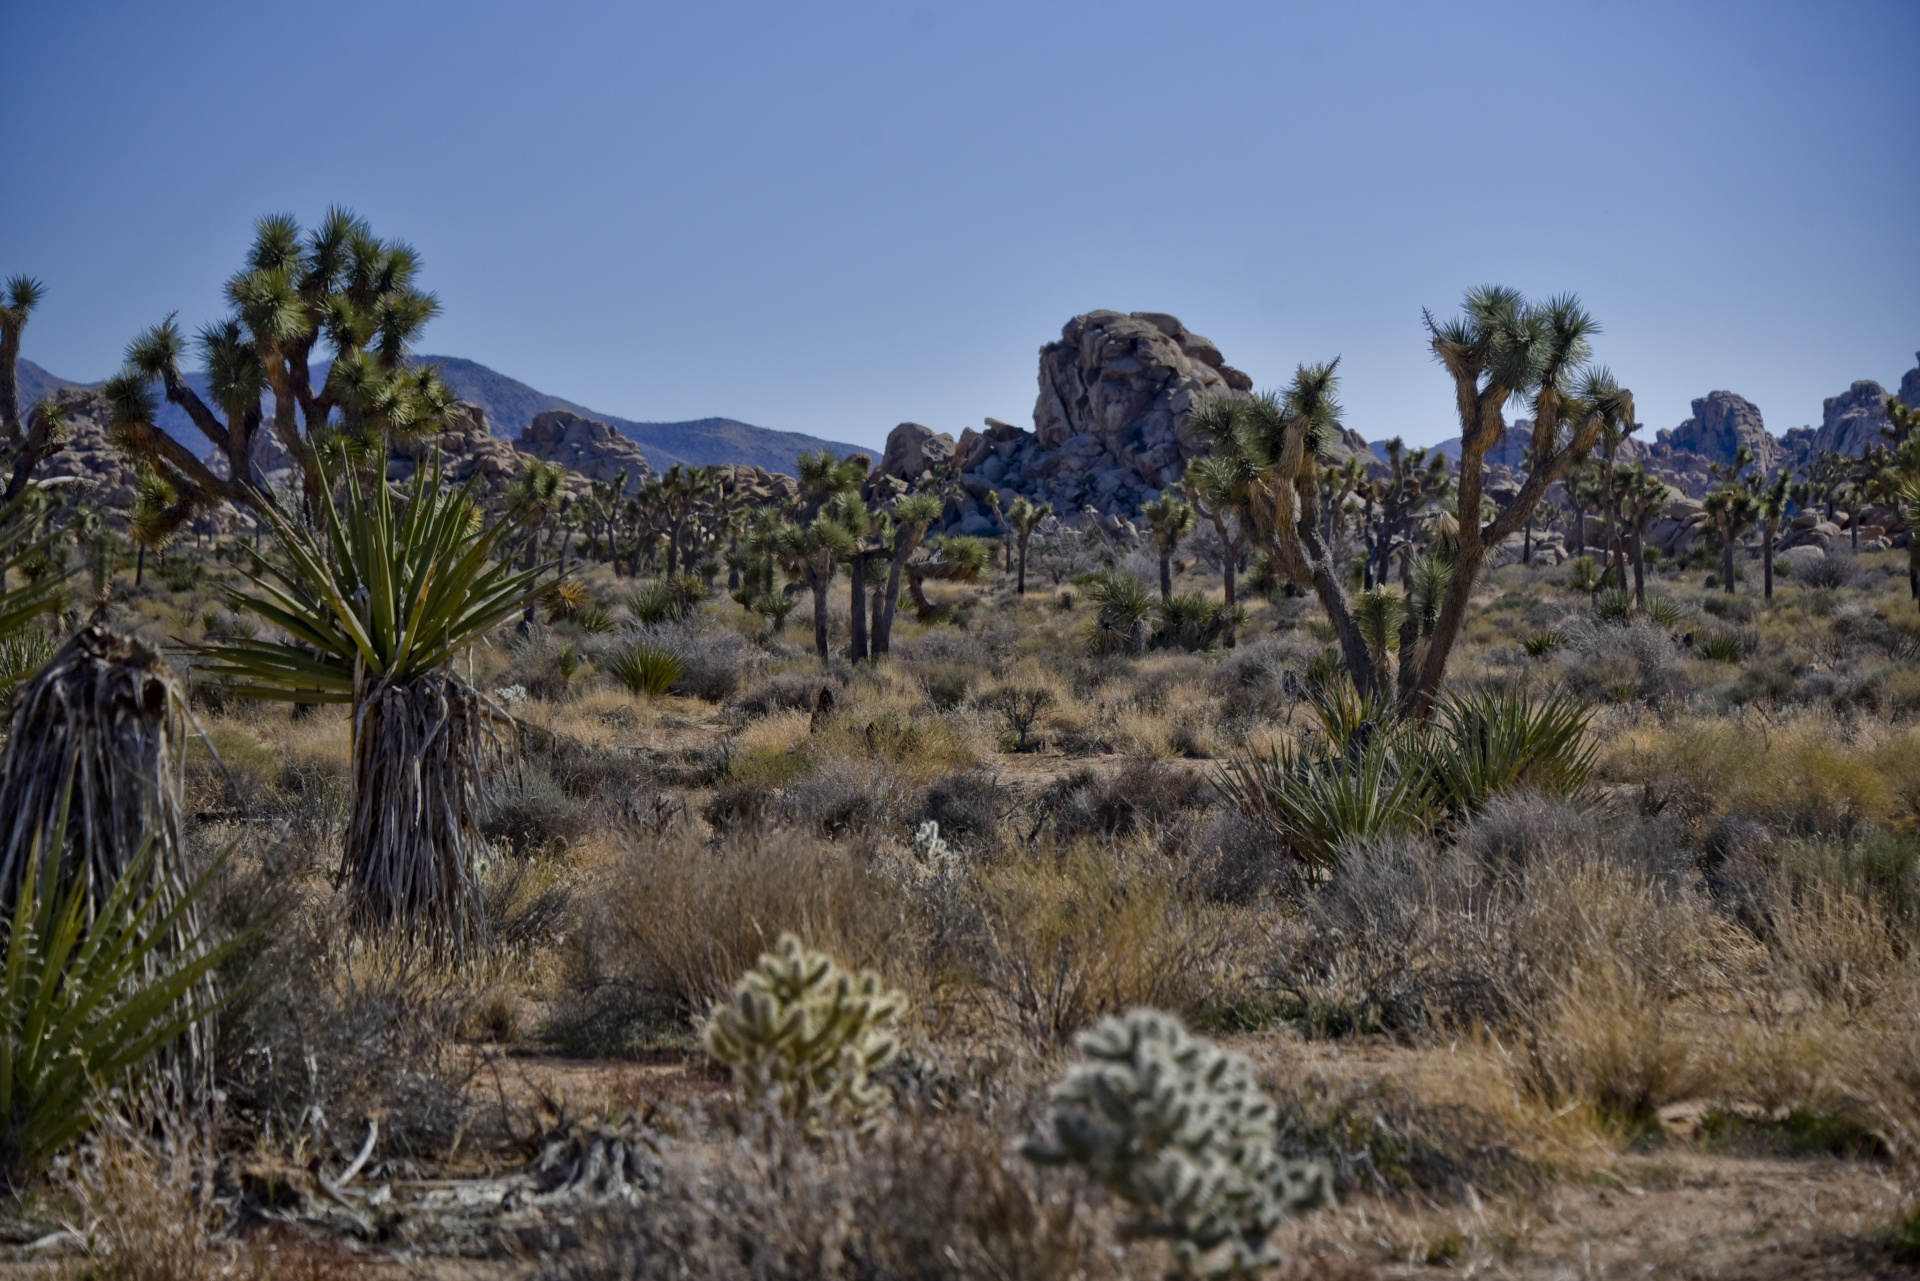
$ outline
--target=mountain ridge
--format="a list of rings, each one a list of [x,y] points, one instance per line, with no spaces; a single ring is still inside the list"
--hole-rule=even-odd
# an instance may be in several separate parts
[[[417,363],[439,365],[443,379],[459,398],[480,407],[494,436],[514,441],[538,414],[554,408],[567,410],[608,424],[639,444],[649,463],[661,471],[677,462],[698,465],[733,463],[792,473],[798,454],[826,447],[838,457],[862,451],[862,447],[794,432],[771,429],[720,416],[677,422],[647,422],[610,415],[538,390],[477,362],[458,357],[425,354],[414,357]],[[58,390],[97,387],[99,383],[82,383],[58,376],[24,357],[18,363],[19,392],[24,407]],[[200,454],[211,447],[181,409],[161,399],[156,424]],[[189,371],[185,380],[205,396],[207,376],[201,371]]]

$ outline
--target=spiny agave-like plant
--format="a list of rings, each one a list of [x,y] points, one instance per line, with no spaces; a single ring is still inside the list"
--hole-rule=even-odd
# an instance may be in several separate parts
[[[787,1116],[816,1124],[830,1120],[857,1121],[871,1115],[885,1098],[870,1076],[898,1054],[897,1024],[907,1005],[904,997],[871,972],[849,974],[827,955],[809,949],[791,934],[785,934],[739,982],[730,1000],[715,1006],[702,1033],[708,1054],[731,1069],[737,1086],[751,1103],[773,1101]]]
[[[643,640],[605,660],[605,670],[621,685],[636,696],[657,696],[666,694],[686,672],[686,664],[678,655],[657,644]]]
[[[1145,621],[1153,609],[1154,603],[1146,585],[1133,575],[1122,570],[1114,569],[1102,572],[1091,579],[1086,588],[1088,599],[1098,608],[1089,644],[1096,654],[1107,655],[1121,654],[1136,655],[1144,650],[1147,638]]]
[[[330,484],[321,492],[322,529],[317,537],[271,509],[264,511],[281,557],[231,603],[281,629],[287,640],[235,638],[206,647],[205,673],[247,698],[352,705],[353,794],[343,861],[363,921],[416,927],[437,943],[461,947],[475,941],[482,922],[477,862],[486,845],[478,824],[483,770],[501,748],[512,718],[453,671],[454,659],[535,600],[544,588],[539,569],[517,571],[497,557],[514,528],[512,522],[481,523],[468,489],[443,492],[438,465],[417,470],[401,512],[382,482],[364,492],[349,472],[337,500]]]
[[[1281,1262],[1270,1239],[1289,1213],[1323,1204],[1331,1197],[1331,1173],[1320,1163],[1285,1161],[1275,1150],[1276,1126],[1274,1105],[1257,1086],[1249,1060],[1190,1035],[1177,1019],[1158,1011],[1139,1009],[1103,1021],[1075,1042],[1083,1057],[1052,1090],[1054,1143],[1029,1143],[1024,1153],[1037,1163],[1080,1165],[1098,1183],[1136,1209],[1130,1229],[1138,1235],[1168,1239],[1184,1274],[1194,1276],[1245,1276]]]

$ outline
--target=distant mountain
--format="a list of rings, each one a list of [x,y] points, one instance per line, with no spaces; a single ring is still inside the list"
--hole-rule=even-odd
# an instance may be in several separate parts
[[[639,422],[592,410],[563,398],[543,393],[479,363],[456,357],[424,355],[415,358],[421,363],[439,365],[442,378],[460,398],[481,407],[495,436],[515,440],[537,414],[550,409],[564,409],[608,423],[641,445],[649,462],[658,470],[677,462],[699,465],[734,462],[792,474],[799,453],[825,448],[840,456],[860,451],[860,447],[798,433],[773,430],[722,417],[680,422]],[[90,386],[59,377],[23,358],[18,366],[20,396],[24,407],[57,390]],[[202,455],[212,447],[180,409],[161,399],[157,425]],[[207,392],[205,374],[191,370],[185,380],[204,397]]]

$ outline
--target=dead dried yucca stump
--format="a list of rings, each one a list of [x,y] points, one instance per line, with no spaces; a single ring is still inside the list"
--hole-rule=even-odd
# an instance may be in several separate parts
[[[7,724],[5,748],[0,753],[0,812],[6,823],[0,839],[0,920],[11,921],[30,877],[40,894],[81,890],[84,920],[91,923],[130,870],[147,883],[128,885],[138,901],[153,901],[151,921],[167,923],[168,934],[141,963],[149,979],[183,959],[202,955],[207,944],[191,893],[182,826],[187,695],[184,685],[152,647],[96,622],[74,635],[20,691]],[[169,1079],[196,1091],[208,1085],[205,1048],[212,1029],[195,1017],[178,1049],[168,1053]],[[210,976],[201,978],[183,999],[205,1011],[217,998]]]
[[[461,951],[477,943],[483,920],[479,870],[489,847],[480,827],[485,772],[499,763],[513,722],[493,701],[447,671],[435,671],[377,684],[356,708],[353,742],[354,802],[345,841],[342,878],[354,891],[356,913],[363,923],[377,927],[412,926],[437,944]]]
[[[59,830],[63,806],[65,814],[59,885],[84,882],[91,897],[107,894],[149,839],[157,845],[152,875],[167,907],[178,901],[187,884],[181,828],[184,783],[182,745],[187,717],[186,689],[153,648],[96,623],[79,632],[22,688],[7,727],[7,742],[0,756],[0,811],[7,829],[0,841],[0,890],[10,911],[25,877],[34,869],[41,835]]]

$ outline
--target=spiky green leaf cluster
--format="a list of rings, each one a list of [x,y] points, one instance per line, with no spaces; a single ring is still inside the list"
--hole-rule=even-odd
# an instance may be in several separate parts
[[[870,1076],[898,1054],[898,1022],[907,1005],[903,994],[886,988],[878,974],[846,972],[827,955],[809,949],[789,933],[741,979],[730,1000],[715,1007],[703,1030],[708,1054],[731,1069],[742,1094],[752,1102],[774,1101],[787,1116],[813,1122],[856,1121],[871,1114],[885,1098]]]
[[[252,580],[257,591],[235,593],[233,608],[255,614],[286,632],[290,641],[228,640],[205,650],[205,671],[246,697],[314,703],[356,701],[356,679],[401,682],[438,668],[528,605],[542,590],[539,570],[514,571],[494,556],[514,525],[501,521],[477,528],[470,490],[443,492],[438,464],[417,470],[402,511],[397,514],[386,484],[375,482],[366,493],[350,473],[341,484],[343,503],[323,493],[324,544],[275,511],[266,512],[283,559]]]
[[[214,1012],[195,992],[245,937],[173,955],[164,949],[178,922],[189,917],[217,871],[218,862],[173,902],[153,889],[155,847],[150,843],[136,854],[102,900],[82,878],[60,887],[57,856],[38,858],[38,874],[25,878],[8,923],[0,982],[0,1173],[15,1187],[87,1130],[99,1100],[147,1066],[157,1052]],[[57,837],[41,840],[42,850],[58,849]]]
[[[1083,1058],[1052,1091],[1054,1145],[1030,1144],[1025,1153],[1038,1163],[1078,1165],[1106,1189],[1136,1208],[1132,1231],[1169,1240],[1184,1271],[1191,1276],[1245,1275],[1281,1262],[1270,1238],[1292,1212],[1324,1203],[1331,1195],[1331,1175],[1322,1164],[1285,1161],[1277,1153],[1274,1105],[1257,1086],[1250,1062],[1189,1034],[1176,1018],[1156,1011],[1137,1009],[1120,1018],[1108,1018],[1076,1040]]]
[[[686,672],[686,662],[673,652],[651,642],[641,641],[607,659],[604,664],[606,672],[631,693],[637,696],[659,696],[667,693]]]

